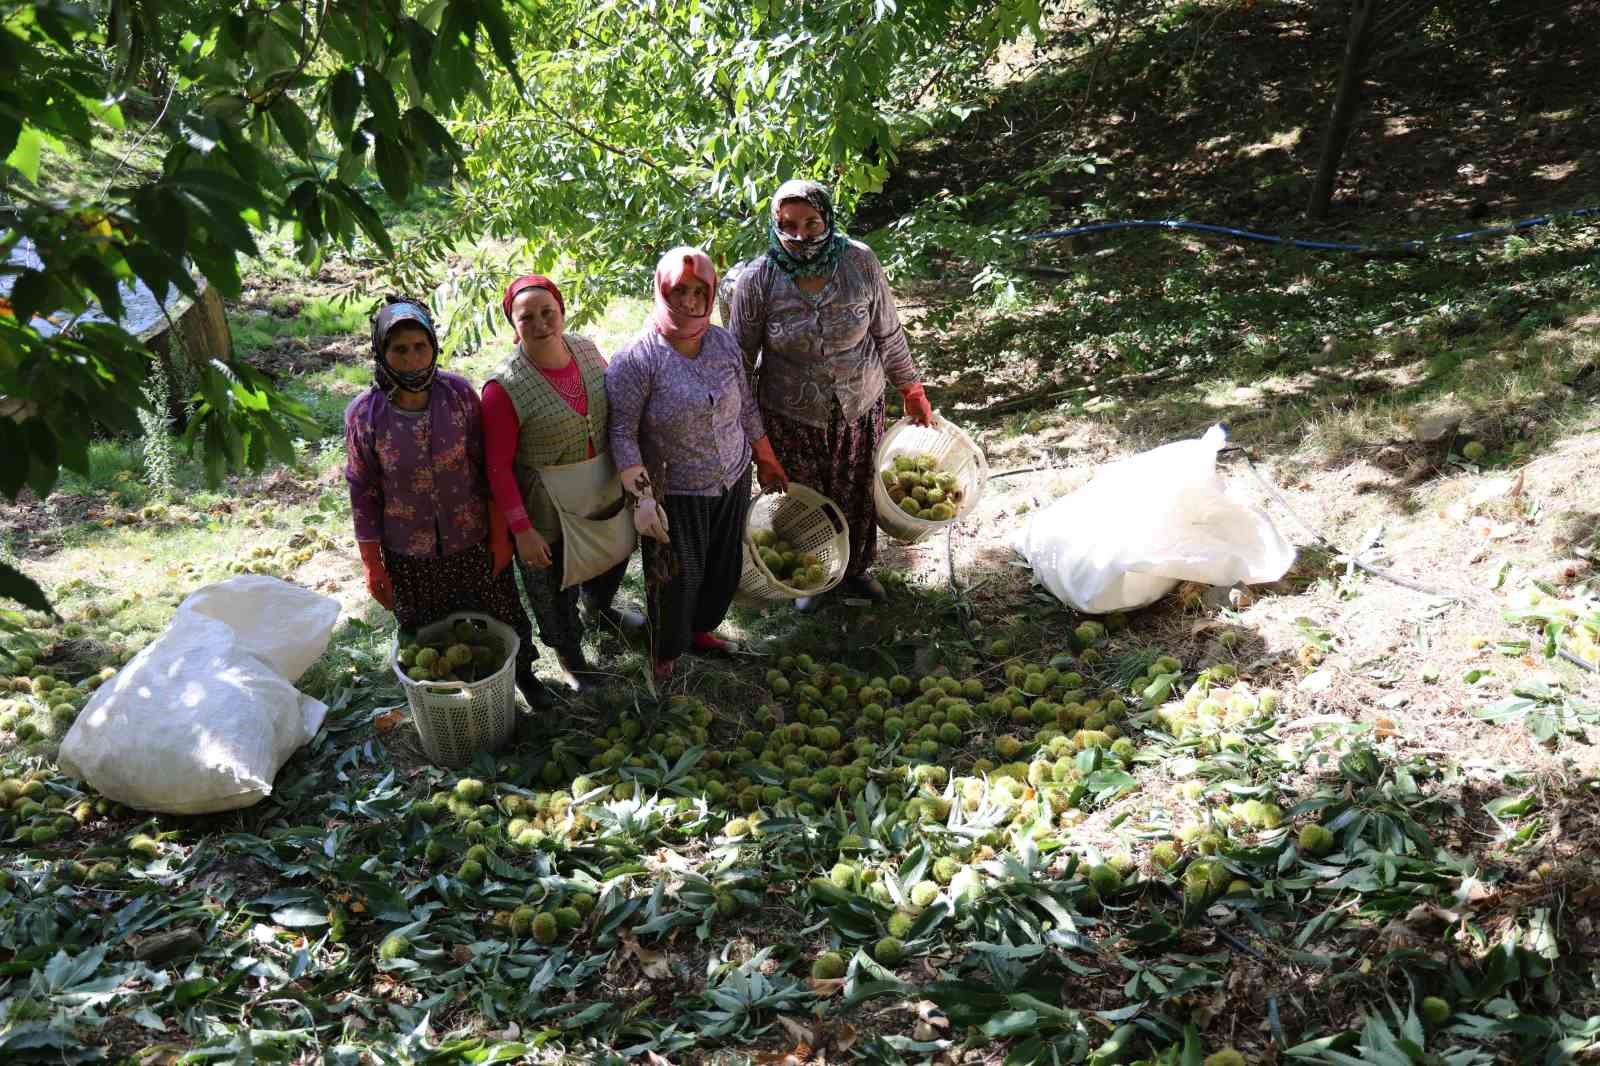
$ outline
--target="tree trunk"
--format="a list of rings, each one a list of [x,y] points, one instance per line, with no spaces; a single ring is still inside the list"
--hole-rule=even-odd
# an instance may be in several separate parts
[[[1345,149],[1359,100],[1361,84],[1366,68],[1377,10],[1383,0],[1353,0],[1344,59],[1339,81],[1330,111],[1312,191],[1306,210],[1307,218],[1321,220],[1327,217],[1337,170]]]

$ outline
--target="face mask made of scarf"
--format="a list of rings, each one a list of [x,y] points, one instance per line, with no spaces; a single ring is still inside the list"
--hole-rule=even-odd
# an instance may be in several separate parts
[[[812,259],[827,247],[834,237],[831,225],[824,233],[814,237],[807,238],[784,233],[774,221],[773,226],[774,234],[781,243],[784,250],[796,259],[804,261]]]

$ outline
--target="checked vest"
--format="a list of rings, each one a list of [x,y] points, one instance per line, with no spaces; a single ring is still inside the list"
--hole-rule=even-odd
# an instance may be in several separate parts
[[[604,381],[606,364],[594,342],[570,332],[563,337],[577,364],[587,395],[588,417],[578,415],[535,366],[526,359],[520,344],[488,378],[499,383],[511,399],[519,420],[518,446],[512,465],[529,519],[541,536],[552,545],[562,537],[559,517],[540,476],[539,468],[580,462],[588,458],[588,446],[592,439],[596,456],[609,452],[609,413]]]

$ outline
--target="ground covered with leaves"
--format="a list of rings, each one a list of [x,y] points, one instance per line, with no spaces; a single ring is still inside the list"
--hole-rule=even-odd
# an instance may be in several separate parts
[[[1159,234],[1013,255],[999,235],[1047,221],[1213,209],[1259,225],[1288,217],[1312,152],[1290,69],[1336,47],[1307,7],[1280,4],[1264,38],[1247,5],[1191,6],[1094,67],[1049,70],[998,89],[967,122],[905,147],[901,172],[860,224],[894,266],[933,403],[974,432],[995,471],[979,510],[949,535],[883,552],[887,606],[831,599],[817,616],[738,607],[726,626],[752,653],[689,663],[665,692],[649,689],[645,649],[602,635],[589,644],[612,684],[519,727],[511,747],[458,772],[427,763],[388,662],[393,623],[366,596],[348,534],[338,415],[367,379],[358,309],[373,263],[330,263],[317,281],[265,261],[230,314],[241,353],[307,405],[321,429],[292,466],[206,489],[195,465],[169,455],[164,488],[137,441],[96,442],[91,476],[4,508],[4,550],[47,586],[62,618],[4,614],[0,742],[0,1061],[1116,1063],[1551,1063],[1591,1059],[1600,1045],[1596,762],[1600,420],[1598,227],[1578,222],[1413,260],[1353,260]],[[206,819],[139,815],[58,772],[56,746],[97,686],[163,629],[184,594],[237,572],[269,573],[336,596],[345,610],[330,649],[299,683],[332,709],[260,806]],[[1096,621],[1075,616],[1036,586],[1007,545],[1034,515],[1109,459],[1198,433],[1221,419],[1274,491],[1231,456],[1226,476],[1301,549],[1284,581],[1246,591],[1182,587],[1149,609]],[[1436,52],[1383,80],[1365,134],[1367,185],[1342,187],[1336,237],[1455,224],[1476,200],[1512,215],[1568,206],[1588,192],[1579,31],[1539,22],[1536,33],[1567,66],[1502,122],[1503,73],[1468,79]],[[1442,159],[1444,85],[1467,114],[1456,180],[1415,162]],[[613,351],[642,318],[636,301],[582,327]],[[480,380],[498,351],[450,354],[446,366]],[[1475,38],[1461,63],[1499,70],[1500,44]],[[1224,105],[1264,85],[1265,113]]]

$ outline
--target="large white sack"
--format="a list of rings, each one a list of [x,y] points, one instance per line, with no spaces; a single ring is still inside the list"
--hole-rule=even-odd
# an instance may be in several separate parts
[[[1035,514],[1012,544],[1051,593],[1077,611],[1094,614],[1132,609],[1154,602],[1184,580],[1223,586],[1274,581],[1284,576],[1296,555],[1262,511],[1233,497],[1216,469],[1216,456],[1226,443],[1225,429],[1215,425],[1202,438],[1169,444],[1105,466],[1086,485]]]
[[[138,809],[183,814],[224,811],[253,805],[271,793],[274,777],[293,752],[317,734],[327,706],[297,691],[292,684],[325,649],[339,614],[338,601],[266,576],[246,575],[199,589],[181,603],[168,629],[96,691],[61,743],[60,767],[111,799]]]

